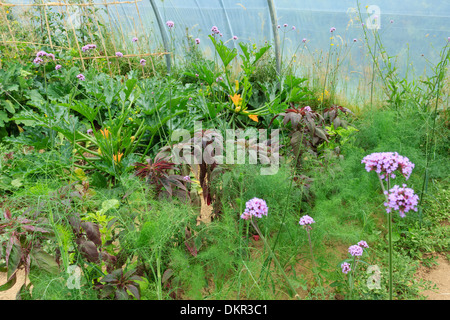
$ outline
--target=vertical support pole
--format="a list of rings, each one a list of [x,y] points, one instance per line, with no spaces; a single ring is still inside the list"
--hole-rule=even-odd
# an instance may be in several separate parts
[[[267,0],[271,21],[272,28],[274,39],[275,46],[276,66],[278,76],[282,75],[281,74],[281,64],[280,43],[280,39],[277,26],[277,20],[276,11],[275,7],[274,0]]]
[[[47,10],[48,8],[46,3],[44,3],[44,0],[42,0],[44,16],[45,18],[46,25],[50,46],[53,50],[53,45],[51,35],[51,33],[48,20],[47,14]]]
[[[162,38],[164,47],[166,52],[170,52],[169,47],[169,41],[163,21],[155,2],[155,0],[149,0],[154,12],[158,25],[159,26]],[[171,70],[171,55],[165,54],[166,59],[167,69],[168,74],[170,74]]]
[[[70,26],[72,30],[75,41],[77,47],[81,62],[83,70],[87,70],[86,69],[83,58],[82,53],[78,39],[77,34],[71,19],[69,18],[68,21],[70,22]],[[70,17],[70,13],[68,7],[68,5],[66,5],[65,8],[67,17],[69,17]],[[67,2],[64,0],[65,4]]]

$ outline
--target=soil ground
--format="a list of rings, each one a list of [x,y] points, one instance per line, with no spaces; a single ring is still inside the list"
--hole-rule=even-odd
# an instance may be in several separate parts
[[[437,290],[428,290],[423,292],[424,295],[427,296],[426,300],[450,300],[450,261],[443,255],[437,255],[437,265],[431,267],[421,266],[418,271],[416,275],[419,278],[430,281],[437,286]]]
[[[426,300],[450,300],[450,261],[443,255],[437,255],[437,264],[431,267],[421,266],[416,274],[417,278],[419,278],[430,281],[437,286],[437,290],[431,290],[423,291],[423,294],[427,297]],[[24,271],[23,269],[18,271],[16,284],[10,289],[6,291],[0,292],[0,300],[15,300],[17,292],[25,281]],[[6,273],[0,273],[0,284],[4,284],[6,281]]]

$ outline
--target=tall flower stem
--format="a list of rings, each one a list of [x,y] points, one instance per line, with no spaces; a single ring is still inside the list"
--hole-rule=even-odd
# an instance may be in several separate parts
[[[356,274],[356,270],[357,266],[356,262],[356,258],[357,257],[353,256],[353,262],[352,266],[353,266],[351,273],[351,277],[349,277],[350,296],[350,300],[354,299],[353,298],[354,281]]]
[[[270,254],[272,258],[275,262],[277,266],[280,270],[287,283],[297,298],[298,298],[298,296],[295,289],[290,282],[283,268],[274,254],[269,245],[266,239],[258,227],[256,223],[253,219],[250,219],[250,221],[253,226],[257,232],[261,239],[263,239],[264,243]]]
[[[321,282],[320,276],[317,270],[317,265],[314,256],[312,247],[312,243],[310,234],[310,230],[311,230],[309,226],[306,226],[306,229],[309,243],[310,251],[312,262],[314,273],[317,277],[317,280],[320,287],[323,290]],[[325,293],[322,291],[323,298],[325,299]]]
[[[391,213],[388,213],[388,217],[389,239],[389,247],[388,252],[389,250],[389,299],[392,300],[393,298],[393,273],[392,254],[393,250],[392,243],[392,218]]]
[[[388,254],[389,276],[389,300],[393,300],[393,269],[392,258],[393,254],[392,235],[392,215],[390,212],[387,214],[388,224]],[[385,196],[386,202],[389,202],[388,196],[381,177],[379,173],[377,173],[383,192]],[[387,185],[387,189],[389,190],[390,178],[388,177]]]

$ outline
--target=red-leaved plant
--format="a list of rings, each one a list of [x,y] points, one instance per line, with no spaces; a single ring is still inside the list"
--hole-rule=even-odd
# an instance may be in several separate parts
[[[161,157],[157,155],[154,160],[148,158],[145,163],[133,163],[136,168],[135,175],[145,180],[154,188],[155,196],[158,197],[164,190],[169,196],[177,195],[181,198],[186,198],[187,190],[183,182],[184,182],[183,176],[174,173],[179,170],[174,163],[170,162],[167,157]],[[174,187],[178,187],[180,189],[175,189]]]

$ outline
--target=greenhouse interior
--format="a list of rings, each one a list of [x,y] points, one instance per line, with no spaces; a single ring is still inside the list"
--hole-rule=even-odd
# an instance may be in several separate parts
[[[268,305],[269,301],[282,301],[317,300],[450,300],[450,110],[450,1],[432,1],[293,0],[0,0],[0,300],[137,300],[170,301],[178,306],[167,311],[176,315],[274,315],[287,310],[285,305]],[[228,305],[208,304],[214,301],[234,301]]]

